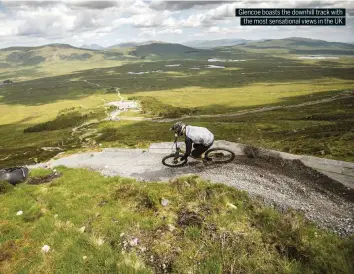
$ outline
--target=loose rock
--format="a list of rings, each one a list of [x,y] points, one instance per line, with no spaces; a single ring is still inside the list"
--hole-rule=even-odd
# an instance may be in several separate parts
[[[133,238],[129,243],[130,246],[137,246],[139,241],[138,238]]]
[[[170,202],[166,199],[162,199],[161,202],[162,207],[163,206],[167,206],[169,203]]]
[[[43,253],[48,253],[50,250],[50,246],[46,245],[44,245],[41,250]]]

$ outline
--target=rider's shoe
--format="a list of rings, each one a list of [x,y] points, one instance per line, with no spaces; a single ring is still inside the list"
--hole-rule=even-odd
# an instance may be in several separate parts
[[[212,158],[206,157],[204,157],[203,160],[206,161],[212,161]]]
[[[206,161],[211,161],[212,159],[208,157],[205,156],[205,154],[203,154],[199,156],[198,157],[194,156],[191,155],[192,158],[194,159]]]

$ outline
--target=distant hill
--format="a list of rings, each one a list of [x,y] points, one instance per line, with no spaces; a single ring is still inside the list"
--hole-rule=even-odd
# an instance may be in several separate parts
[[[85,44],[80,47],[80,48],[84,49],[97,50],[103,50],[106,48],[104,47],[103,47],[97,44],[91,44],[87,45]]]
[[[11,78],[17,81],[55,75],[64,74],[80,70],[101,67],[110,67],[120,65],[122,60],[129,60],[132,58],[127,58],[122,52],[112,51],[100,51],[89,49],[78,48],[65,44],[51,44],[37,47],[13,47],[2,49],[0,49],[0,73],[5,74],[7,78]]]
[[[166,42],[158,41],[145,41],[143,42],[128,42],[116,44],[111,46],[107,47],[107,49],[124,48],[131,48],[139,46],[152,44],[155,43],[159,43],[163,44]]]
[[[250,41],[251,40],[239,39],[220,39],[218,40],[198,40],[190,41],[183,43],[183,45],[196,48],[208,49],[217,47],[232,46],[246,43]]]
[[[37,65],[46,61],[73,60],[82,60],[89,59],[92,55],[92,51],[76,48],[70,45],[64,44],[50,44],[45,46],[33,47],[13,47],[0,50],[1,55],[0,58],[4,61],[11,65],[16,66],[30,66]]]
[[[31,50],[40,49],[47,47],[54,48],[67,49],[74,48],[76,47],[69,45],[71,44],[48,44],[46,45],[30,47],[20,46],[11,47],[0,49],[0,53],[2,51],[12,51],[16,50],[23,51],[27,51]]]
[[[271,39],[262,41],[254,42],[250,42],[241,46],[249,49],[257,49],[261,50],[270,49],[288,49],[289,53],[298,54],[337,54],[342,55],[347,54],[351,55],[354,54],[354,46],[353,44],[337,42],[330,42],[322,40],[311,39],[307,38],[291,37],[290,38],[280,39]]]
[[[156,59],[163,58],[161,59],[176,58],[187,58],[193,56],[195,57],[200,55],[204,55],[210,52],[202,49],[197,49],[185,46],[180,44],[164,43],[153,43],[151,44],[143,45],[135,47],[132,51],[131,50],[129,54],[144,59],[146,58],[151,59]]]
[[[239,39],[228,39],[209,41],[194,41],[194,44],[199,44],[199,47],[203,47],[208,43],[210,48],[196,48],[176,43],[171,43],[148,41],[141,43],[132,42],[119,44],[98,51],[99,45],[88,45],[89,49],[80,48],[74,47],[68,44],[52,44],[34,47],[12,47],[0,49],[0,75],[6,79],[12,79],[16,82],[30,79],[69,73],[75,71],[94,68],[111,67],[121,65],[123,61],[154,60],[181,60],[185,59],[206,60],[211,58],[222,59],[240,59],[253,58],[267,54],[275,54],[320,55],[354,55],[354,44],[327,41],[294,37],[283,39],[271,39],[260,41],[250,41]],[[240,43],[236,45],[228,45],[234,43]]]

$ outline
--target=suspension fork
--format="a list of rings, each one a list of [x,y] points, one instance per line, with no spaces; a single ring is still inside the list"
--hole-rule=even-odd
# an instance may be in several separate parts
[[[176,149],[175,155],[175,159],[176,161],[179,157],[180,148],[178,146],[178,141],[177,143],[178,139],[178,136],[175,136],[174,144]]]

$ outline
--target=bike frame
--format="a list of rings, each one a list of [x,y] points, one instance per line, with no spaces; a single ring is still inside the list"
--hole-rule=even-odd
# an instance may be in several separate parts
[[[175,154],[175,158],[177,159],[180,153],[181,149],[177,144],[178,144],[178,136],[175,135],[175,138],[174,143],[172,147],[173,149],[174,145],[176,149]]]
[[[174,143],[172,147],[173,148],[175,146],[176,151],[174,152],[175,156],[175,160],[177,160],[181,154],[179,154],[185,152],[177,145],[178,143],[178,137],[179,136],[175,135]],[[187,156],[197,160],[202,160],[203,162],[203,159],[201,158],[194,158],[194,157],[190,155],[191,156]]]

